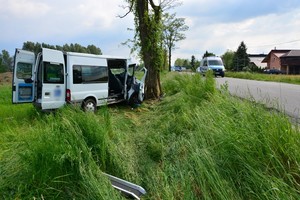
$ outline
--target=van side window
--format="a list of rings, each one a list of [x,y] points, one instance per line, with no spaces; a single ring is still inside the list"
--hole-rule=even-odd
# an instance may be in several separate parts
[[[108,74],[107,67],[103,66],[97,66],[79,65],[73,65],[73,82],[74,84],[89,83],[107,83],[108,81]]]
[[[64,76],[63,65],[61,64],[55,64],[47,62],[44,62],[44,83],[50,83],[56,84],[58,83],[63,84],[64,82]]]
[[[73,66],[73,82],[74,84],[78,84],[82,83],[82,75],[81,66]]]

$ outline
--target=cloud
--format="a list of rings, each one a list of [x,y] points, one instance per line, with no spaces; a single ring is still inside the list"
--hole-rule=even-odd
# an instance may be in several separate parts
[[[120,1],[78,0],[67,1],[55,0],[50,1],[46,0],[12,0],[8,1],[0,0],[0,5],[7,5],[0,7],[0,25],[1,23],[0,43],[3,49],[8,45],[17,47],[21,47],[24,41],[42,42],[61,45],[67,43],[79,43],[83,45],[98,43],[101,44],[105,43],[109,40],[120,43],[128,39],[123,37],[128,36],[127,27],[133,27],[133,17],[129,16],[125,19],[121,19],[116,15],[121,15],[126,12],[119,6]],[[114,38],[109,37],[114,36]]]
[[[202,57],[203,53],[207,50],[218,55],[225,53],[227,49],[236,50],[242,40],[246,43],[249,53],[266,53],[276,46],[278,48],[300,48],[300,43],[287,42],[300,39],[300,0],[288,0],[284,1],[274,0],[252,1],[230,0],[184,0],[182,6],[167,11],[171,13],[177,12],[177,17],[184,17],[189,29],[185,32],[187,39],[176,44],[177,48],[173,52],[173,60],[177,58],[190,58],[193,54],[198,58]],[[116,16],[124,14],[128,11],[119,6],[126,1],[106,0],[74,0],[70,1],[54,0],[0,0],[0,22],[1,26],[0,39],[0,50],[5,49],[12,53],[15,47],[21,47],[25,41],[42,42],[55,45],[62,45],[66,43],[78,43],[82,45],[94,44],[100,47],[103,52],[117,55],[128,54],[129,49],[119,44],[133,38],[133,32],[127,31],[127,28],[134,28],[134,21],[132,13],[122,20]]]
[[[50,6],[49,6],[45,3],[37,1],[25,0],[12,0],[8,1],[4,0],[0,0],[0,4],[2,5],[0,8],[1,18],[3,17],[8,18],[6,17],[11,16],[17,19],[27,18],[32,18],[40,16],[41,14],[45,14],[50,10]]]
[[[299,37],[300,29],[300,8],[292,9],[292,12],[275,13],[248,18],[240,21],[225,22],[221,21],[209,24],[199,24],[199,18],[191,17],[187,18],[186,20],[190,26],[190,30],[186,32],[187,39],[177,44],[178,49],[173,52],[173,61],[177,58],[189,58],[193,55],[195,55],[197,59],[201,58],[205,51],[212,52],[220,56],[228,50],[236,51],[241,41],[244,41],[248,49],[248,53],[267,53],[275,47],[278,49],[282,48],[295,49],[300,48],[300,35]],[[296,41],[293,43],[288,41]]]
[[[199,22],[202,24],[207,24],[225,22],[237,22],[256,17],[263,16],[276,13],[282,13],[287,12],[292,9],[300,8],[300,1],[296,0],[285,0],[284,2],[276,0],[254,0],[250,1],[232,0],[221,0],[223,1],[215,0],[185,0],[181,7],[176,8],[175,12],[178,12],[179,15],[186,16],[190,16],[197,17]]]

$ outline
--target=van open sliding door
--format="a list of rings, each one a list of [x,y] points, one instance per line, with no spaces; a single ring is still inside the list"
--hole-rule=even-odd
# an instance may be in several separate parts
[[[19,49],[16,49],[15,56],[15,60],[13,72],[12,93],[12,102],[15,103],[24,103],[33,102],[34,98],[34,90],[35,86],[34,81],[34,75],[35,53]]]

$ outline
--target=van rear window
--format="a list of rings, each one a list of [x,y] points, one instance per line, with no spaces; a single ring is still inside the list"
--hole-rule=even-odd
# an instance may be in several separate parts
[[[73,82],[74,84],[89,83],[107,83],[108,81],[108,74],[107,67],[103,66],[97,66],[79,65],[73,65]]]
[[[44,83],[48,83],[59,84],[57,83],[63,84],[64,82],[64,74],[63,65],[61,64],[55,64],[47,62],[44,62]]]
[[[20,79],[27,79],[32,77],[32,64],[29,63],[19,62],[17,64],[17,71],[16,69],[17,74],[17,78]]]

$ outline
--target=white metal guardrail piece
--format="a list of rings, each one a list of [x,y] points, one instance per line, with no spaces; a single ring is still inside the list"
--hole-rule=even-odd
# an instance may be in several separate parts
[[[112,186],[116,189],[122,192],[122,193],[128,197],[133,198],[139,200],[141,195],[147,194],[146,193],[145,189],[140,186],[127,181],[111,175],[104,173],[103,174],[107,176],[111,182]]]

